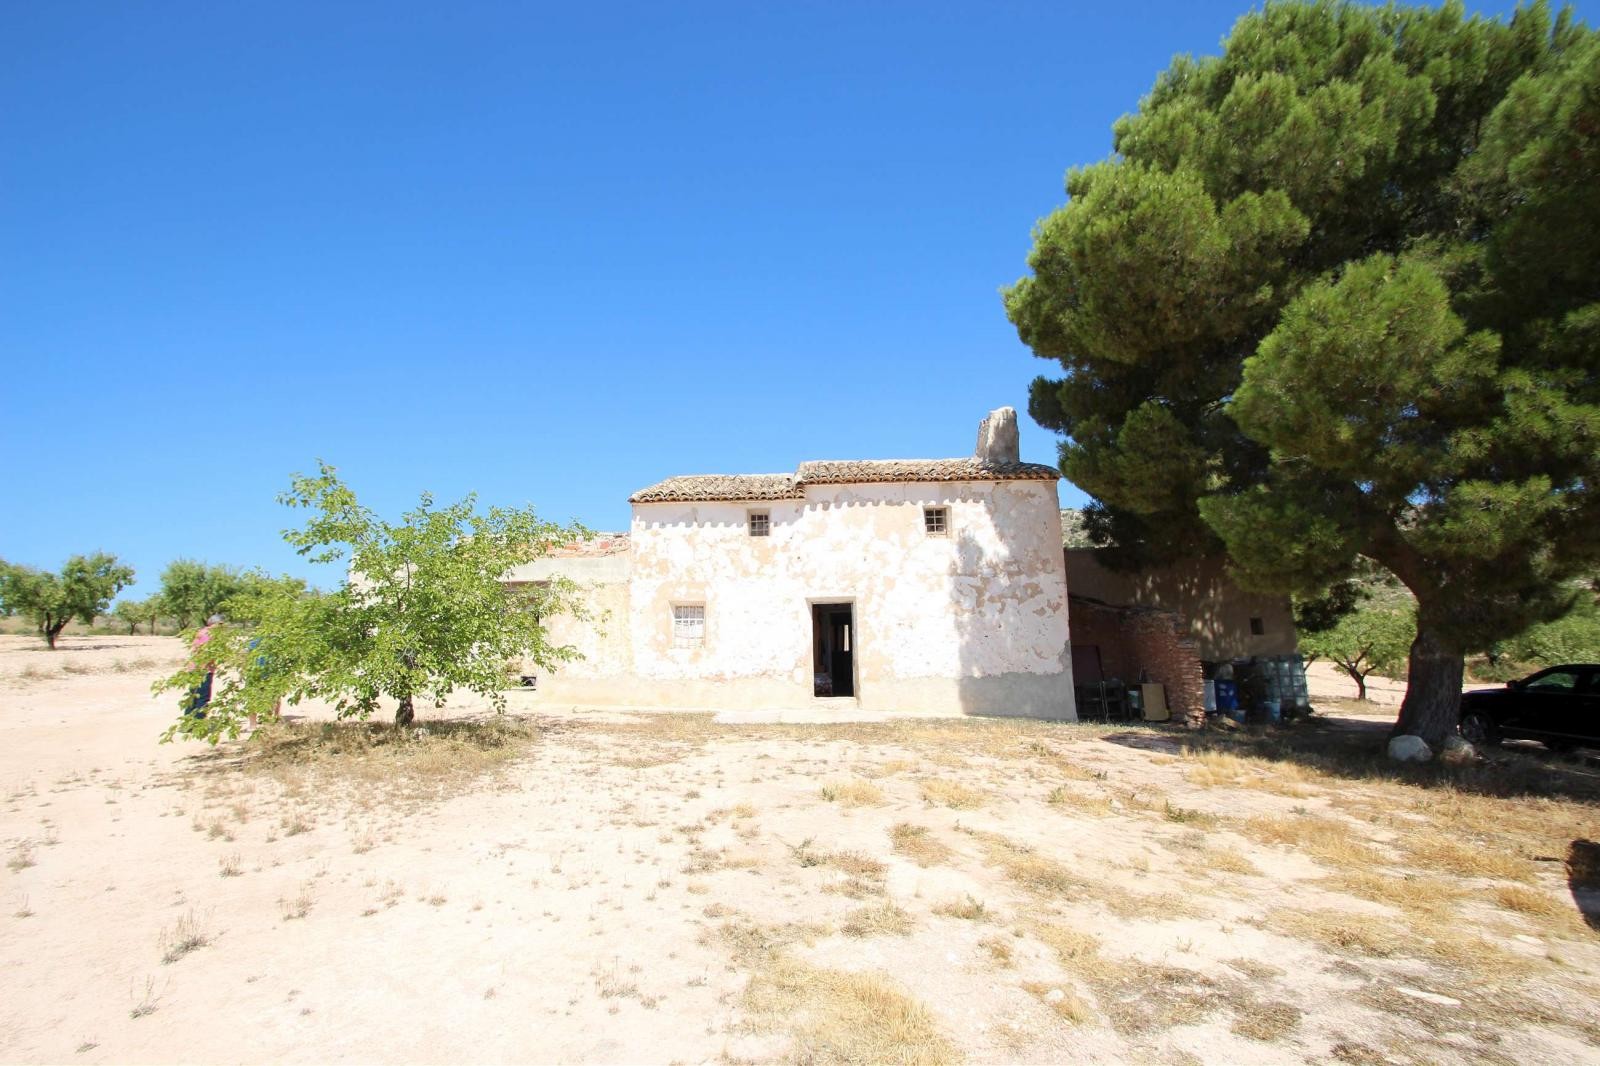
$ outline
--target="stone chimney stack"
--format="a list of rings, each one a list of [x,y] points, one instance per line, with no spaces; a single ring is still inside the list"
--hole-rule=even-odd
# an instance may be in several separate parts
[[[984,464],[1014,464],[1020,462],[1019,437],[1016,411],[1007,405],[992,411],[980,424],[974,457]]]

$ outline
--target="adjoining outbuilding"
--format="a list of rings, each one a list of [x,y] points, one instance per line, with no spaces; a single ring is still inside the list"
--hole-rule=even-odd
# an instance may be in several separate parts
[[[1064,550],[1069,587],[1073,668],[1081,705],[1086,702],[1085,686],[1106,685],[1134,686],[1143,681],[1159,683],[1174,718],[1197,726],[1217,705],[1217,677],[1223,677],[1224,704],[1229,703],[1228,684],[1243,688],[1259,707],[1274,703],[1280,710],[1302,708],[1308,704],[1292,609],[1287,597],[1243,590],[1228,577],[1224,560],[1214,558],[1187,559],[1169,566],[1125,572],[1110,566],[1108,552],[1070,537],[1077,515],[1065,511],[1062,521],[1069,534]]]

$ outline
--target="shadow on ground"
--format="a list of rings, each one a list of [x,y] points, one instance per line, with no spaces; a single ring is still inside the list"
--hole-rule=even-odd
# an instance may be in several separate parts
[[[1386,758],[1385,749],[1391,723],[1385,720],[1314,716],[1276,726],[1234,730],[1213,723],[1194,733],[1173,726],[1154,736],[1147,730],[1111,733],[1103,741],[1143,750],[1170,750],[1176,746],[1198,751],[1214,751],[1300,765],[1339,778],[1355,781],[1390,781],[1425,788],[1444,788],[1490,797],[1555,796],[1600,805],[1600,761],[1583,755],[1559,755],[1538,747],[1486,748],[1476,758],[1462,762],[1396,763]]]
[[[1591,929],[1600,931],[1600,843],[1585,839],[1575,839],[1569,847],[1566,863],[1569,890],[1576,906]]]

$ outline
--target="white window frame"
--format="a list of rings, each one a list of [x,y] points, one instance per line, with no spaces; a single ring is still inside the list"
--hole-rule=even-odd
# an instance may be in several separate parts
[[[769,537],[771,529],[771,515],[769,510],[752,510],[747,513],[748,535],[752,537]]]
[[[674,603],[672,607],[672,643],[674,648],[683,649],[698,649],[705,647],[706,623],[706,611],[704,603]]]
[[[950,520],[950,509],[946,506],[927,506],[923,507],[924,532],[931,537],[945,537],[949,536]]]

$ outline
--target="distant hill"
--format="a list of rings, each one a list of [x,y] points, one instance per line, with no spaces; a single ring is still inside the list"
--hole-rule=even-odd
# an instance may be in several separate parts
[[[1061,509],[1062,539],[1065,548],[1090,548],[1095,546],[1088,537],[1084,529],[1083,511],[1077,509]]]

